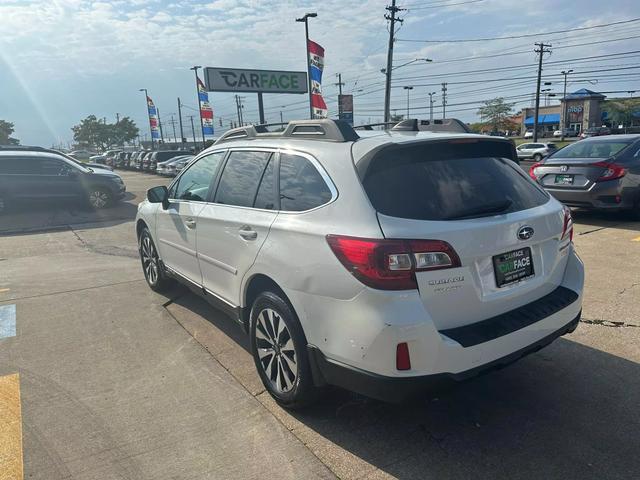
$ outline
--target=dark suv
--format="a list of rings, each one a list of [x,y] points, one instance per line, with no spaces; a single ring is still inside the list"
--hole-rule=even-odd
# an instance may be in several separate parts
[[[4,210],[6,206],[23,201],[37,201],[74,200],[81,201],[96,209],[108,207],[116,200],[124,196],[126,188],[120,176],[107,170],[87,168],[59,153],[44,149],[14,147],[16,148],[0,148],[0,211]]]

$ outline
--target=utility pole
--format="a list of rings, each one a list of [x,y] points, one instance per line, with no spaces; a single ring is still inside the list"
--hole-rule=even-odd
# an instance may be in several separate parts
[[[309,43],[308,22],[308,18],[313,18],[317,17],[317,13],[313,12],[314,13],[307,13],[302,17],[295,20],[297,22],[303,22],[305,25],[305,53],[307,69],[308,79],[308,89],[309,103],[310,119],[314,118],[313,110],[312,97],[311,65],[309,55]]]
[[[410,111],[409,104],[410,106],[410,100],[409,96],[410,92],[413,88],[413,86],[404,86],[403,89],[405,89],[407,92],[407,109],[406,118],[409,119]]]
[[[116,113],[116,124],[119,124],[120,119],[119,117],[119,113]]]
[[[170,123],[172,126],[173,132],[173,136],[174,144],[176,141],[176,133],[175,124],[175,120],[173,115],[171,115],[171,119]]]
[[[151,119],[149,115],[149,101],[148,92],[146,88],[139,89],[139,92],[144,92],[145,96],[145,98],[146,112],[149,124],[150,133],[151,139],[151,149],[153,152],[154,148],[154,144],[153,133],[151,122]],[[146,142],[146,137],[145,140]]]
[[[160,130],[161,142],[164,143],[164,140],[162,123],[160,115],[159,108],[156,107],[157,114],[158,118],[159,130]]]
[[[198,73],[198,69],[203,68],[200,66],[194,66],[189,69],[194,71],[196,80],[196,85],[198,104],[198,108],[201,130],[202,138],[203,149],[205,144],[205,139],[204,126],[202,120],[202,114],[200,97],[200,93]]]
[[[542,66],[544,53],[548,53],[552,52],[546,48],[553,46],[550,44],[541,43],[535,43],[536,49],[533,51],[539,55],[537,78],[536,96],[535,101],[534,119],[534,123],[533,142],[538,142],[538,121],[540,102],[540,90],[541,82]]]
[[[389,32],[389,39],[387,57],[387,66],[385,72],[386,79],[385,84],[384,116],[384,122],[390,122],[390,105],[391,87],[392,71],[395,23],[398,22],[402,23],[404,20],[396,18],[396,13],[405,9],[402,9],[396,6],[396,0],[392,0],[392,5],[385,8],[390,12],[390,15],[385,15],[385,18],[390,21]]]
[[[567,78],[568,74],[572,73],[573,69],[565,71],[561,71],[561,73],[564,77],[564,84],[563,93],[562,106],[561,141],[564,141],[565,134],[565,130],[567,122],[566,92],[567,84]]]
[[[336,83],[334,83],[334,85],[339,87],[339,95],[342,95],[342,86],[344,86],[346,84],[342,82],[341,77],[341,73],[337,73],[336,76],[338,78],[338,82]]]
[[[279,113],[280,113],[280,123],[283,124],[284,124],[283,118],[283,114],[281,110]]]
[[[177,98],[178,106],[178,110],[179,122],[181,137],[181,143],[184,144],[185,140],[183,128],[182,116],[181,111],[181,101],[179,97]]]
[[[437,92],[430,92],[429,94],[428,92],[429,98],[429,104],[430,120],[431,124],[433,121],[433,106],[434,102],[433,97],[436,93]]]
[[[193,119],[194,117],[195,116],[191,115],[188,117],[190,118],[192,133],[193,137],[194,147],[195,148],[197,149],[197,145],[196,140],[194,123]]]
[[[443,117],[441,118],[445,119],[446,117],[446,108],[447,100],[446,102],[447,92],[447,83],[443,81],[442,86],[442,99]]]

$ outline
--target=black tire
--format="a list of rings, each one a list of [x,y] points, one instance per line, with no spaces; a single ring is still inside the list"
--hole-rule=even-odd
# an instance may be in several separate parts
[[[535,155],[534,153],[533,159],[535,162],[539,162],[542,161],[542,155],[538,153],[536,153]]]
[[[87,202],[91,209],[98,210],[107,208],[113,204],[113,194],[108,188],[99,186],[93,186],[95,187],[90,187],[87,193]]]
[[[307,350],[307,341],[297,316],[290,304],[276,293],[268,291],[260,294],[256,299],[251,309],[250,332],[251,350],[257,370],[266,389],[281,406],[290,409],[296,409],[311,405],[318,397],[319,389],[314,385]]]
[[[157,250],[148,228],[144,227],[140,235],[138,244],[141,263],[145,279],[151,289],[159,293],[164,292],[170,288],[173,282],[166,274],[158,255]]]

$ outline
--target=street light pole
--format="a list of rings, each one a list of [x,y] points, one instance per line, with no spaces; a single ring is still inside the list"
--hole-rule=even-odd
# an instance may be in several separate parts
[[[150,116],[149,115],[148,92],[146,88],[141,88],[143,89],[139,89],[139,91],[144,92],[145,96],[146,112],[147,114],[150,131],[151,143],[151,150],[154,150],[154,143],[153,134]]]
[[[408,119],[410,114],[410,110],[409,106],[410,104],[410,100],[409,96],[410,92],[413,88],[413,86],[404,86],[403,89],[405,89],[407,92],[407,113],[406,118]]]
[[[317,17],[317,13],[313,12],[311,13],[307,13],[302,17],[295,20],[297,22],[303,22],[305,25],[305,52],[307,68],[308,80],[308,89],[309,105],[310,119],[314,119],[312,100],[312,91],[311,70],[311,66],[309,56],[309,43],[308,22],[308,18],[313,18]]]
[[[565,71],[561,71],[561,73],[564,77],[563,97],[562,102],[562,114],[561,137],[561,141],[564,141],[565,136],[565,132],[567,121],[567,111],[566,100],[567,78],[568,74],[572,73],[573,69]]]
[[[429,104],[430,118],[430,122],[433,122],[433,102],[434,104],[433,95],[437,94],[435,93],[437,92],[430,92],[429,94],[428,92],[429,98]]]
[[[189,69],[194,71],[196,80],[196,87],[198,103],[197,102],[199,115],[202,137],[202,145],[204,150],[205,144],[205,139],[204,126],[202,120],[202,114],[200,98],[200,92],[198,82],[198,69],[202,68],[202,66],[194,66]]]
[[[179,97],[177,98],[178,104],[178,112],[180,129],[181,137],[181,143],[184,148],[184,146],[185,139],[184,135],[182,118],[181,107],[181,101]]]

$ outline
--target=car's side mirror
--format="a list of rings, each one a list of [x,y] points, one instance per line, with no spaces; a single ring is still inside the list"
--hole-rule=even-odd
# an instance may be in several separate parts
[[[169,205],[169,194],[168,190],[166,186],[159,186],[151,188],[147,192],[147,198],[150,203],[161,203],[164,210],[168,209]]]

